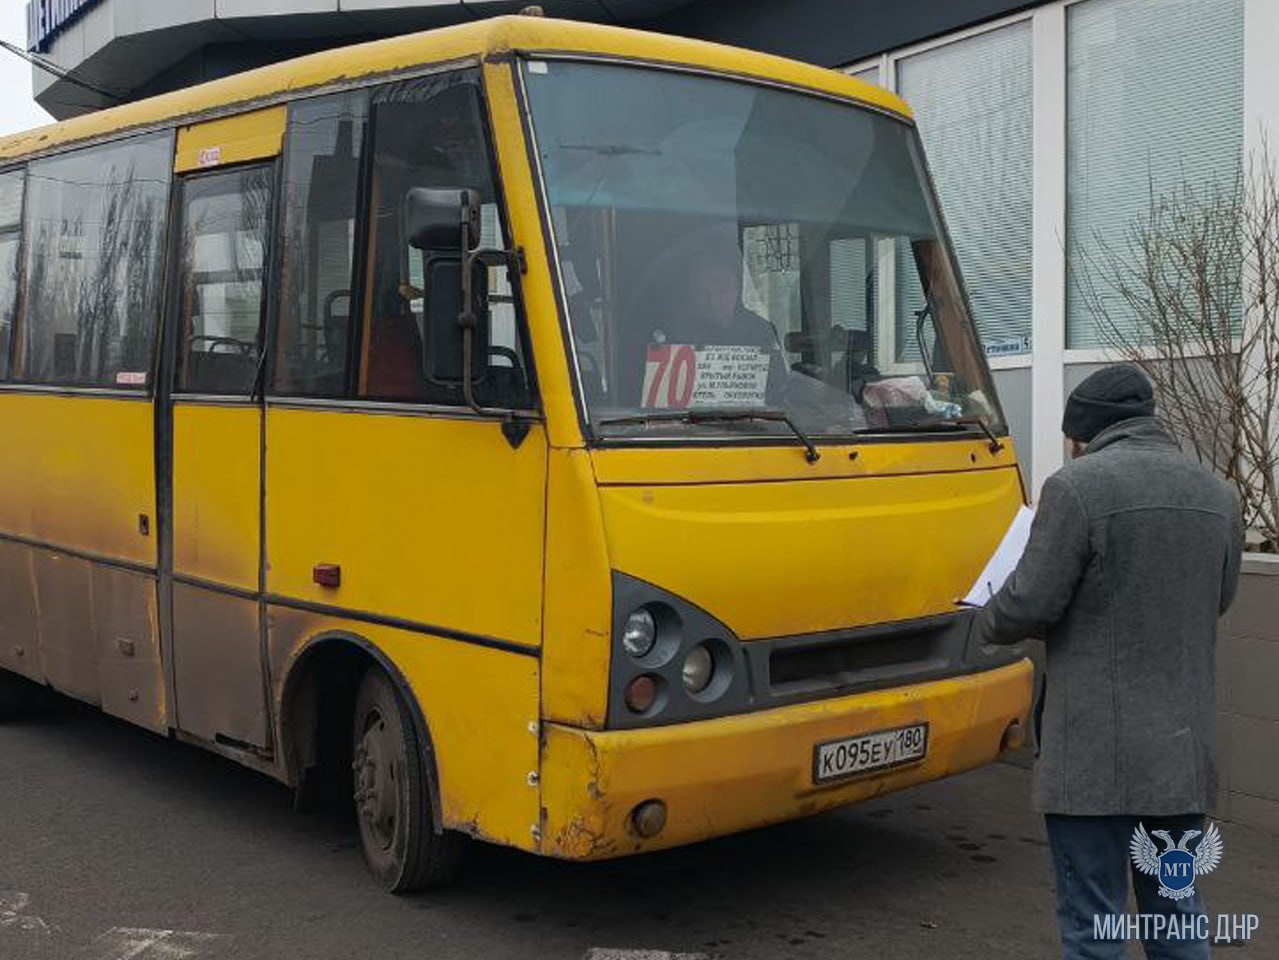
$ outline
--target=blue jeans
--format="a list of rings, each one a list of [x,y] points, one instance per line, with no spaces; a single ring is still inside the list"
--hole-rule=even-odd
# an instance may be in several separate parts
[[[1058,923],[1062,939],[1064,960],[1127,960],[1126,941],[1095,939],[1094,917],[1128,913],[1128,877],[1132,877],[1138,913],[1180,917],[1186,914],[1198,915],[1205,912],[1198,889],[1193,896],[1178,901],[1160,896],[1158,878],[1137,871],[1130,857],[1130,845],[1137,823],[1143,823],[1147,830],[1168,830],[1176,842],[1185,830],[1204,830],[1202,814],[1167,817],[1106,816],[1070,816],[1049,814],[1045,818],[1056,877]],[[1205,960],[1211,955],[1207,940],[1156,938],[1142,941],[1147,960]]]

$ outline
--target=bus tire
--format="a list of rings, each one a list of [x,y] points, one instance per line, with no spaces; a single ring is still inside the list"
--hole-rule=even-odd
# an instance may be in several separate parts
[[[0,668],[0,722],[24,718],[35,712],[42,690],[40,686],[24,677]]]
[[[380,884],[391,893],[401,894],[448,884],[455,877],[464,838],[454,832],[435,829],[427,769],[413,720],[406,703],[384,671],[372,666],[361,680],[356,697],[353,721],[353,780],[356,817],[365,861]]]

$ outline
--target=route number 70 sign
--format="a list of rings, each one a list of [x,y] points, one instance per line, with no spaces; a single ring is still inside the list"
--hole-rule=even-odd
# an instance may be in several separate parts
[[[641,406],[650,409],[678,409],[712,407],[749,407],[765,405],[771,354],[762,347],[745,345],[705,346],[666,343],[649,345],[647,352]]]

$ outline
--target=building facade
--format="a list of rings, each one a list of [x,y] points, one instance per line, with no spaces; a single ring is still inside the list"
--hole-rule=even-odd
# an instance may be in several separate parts
[[[1158,194],[1185,186],[1204,191],[1227,186],[1279,125],[1279,62],[1268,47],[1279,34],[1279,0],[1056,0],[1040,4],[1002,0],[955,0],[891,4],[867,0],[544,0],[547,15],[611,22],[756,48],[843,69],[902,94],[914,108],[1015,440],[1035,491],[1065,458],[1059,422],[1066,393],[1109,355],[1077,279],[1082,264],[1124,240]],[[57,117],[171,89],[311,50],[519,9],[524,4],[487,0],[174,0],[30,0],[30,48],[100,92],[35,67],[36,98]]]

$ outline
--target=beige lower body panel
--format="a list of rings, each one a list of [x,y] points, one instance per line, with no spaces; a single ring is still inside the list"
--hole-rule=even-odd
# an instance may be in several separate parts
[[[104,711],[157,732],[165,732],[170,724],[159,646],[156,582],[152,575],[21,543],[0,541],[0,667],[49,685],[65,694],[101,707]]]
[[[108,713],[157,732],[167,732],[169,723],[163,667],[160,656],[156,588],[155,581],[149,576],[95,564],[91,572],[96,650],[98,664],[101,707]]]
[[[178,729],[208,742],[231,742],[261,748],[269,747],[269,729],[257,601],[182,583],[173,584],[173,637],[174,680]]]
[[[43,684],[45,677],[40,657],[36,599],[31,563],[33,550],[26,545],[0,540],[0,667]]]
[[[92,565],[90,561],[33,547],[32,560],[41,665],[48,683],[61,692],[95,705],[101,705],[99,670],[93,616]]]

